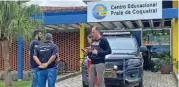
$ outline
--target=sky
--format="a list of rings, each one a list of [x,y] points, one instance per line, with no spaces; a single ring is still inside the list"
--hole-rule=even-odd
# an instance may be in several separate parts
[[[31,1],[26,3],[27,7],[28,6],[32,4],[36,4],[40,6],[47,6],[60,7],[73,7],[86,6],[86,4],[81,0],[31,0]]]
[[[32,4],[36,4],[40,6],[46,6],[61,7],[74,7],[87,6],[83,1],[83,0],[31,0],[31,1],[25,4],[28,6]],[[84,0],[85,1],[162,1],[160,0]]]

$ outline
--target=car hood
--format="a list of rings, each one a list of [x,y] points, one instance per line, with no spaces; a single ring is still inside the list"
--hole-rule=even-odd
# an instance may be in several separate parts
[[[121,59],[128,58],[132,58],[136,57],[137,51],[135,50],[112,50],[112,54],[106,55],[105,59]]]
[[[109,54],[111,55],[106,55],[105,59],[120,59],[129,58],[133,58],[137,56],[135,55],[131,55],[119,54]]]
[[[131,49],[127,50],[112,50],[112,54],[131,54],[137,52],[137,50],[133,49],[129,50]]]

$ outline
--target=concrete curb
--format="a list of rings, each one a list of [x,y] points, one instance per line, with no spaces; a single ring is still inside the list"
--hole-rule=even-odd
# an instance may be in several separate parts
[[[57,79],[56,82],[59,82],[65,80],[69,78],[74,77],[81,74],[81,72],[76,72],[74,73],[68,74]]]
[[[176,73],[174,72],[171,73],[174,75],[174,76],[177,82],[179,81]]]

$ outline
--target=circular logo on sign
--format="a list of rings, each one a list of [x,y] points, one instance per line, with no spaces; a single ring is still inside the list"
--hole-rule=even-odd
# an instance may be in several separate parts
[[[107,10],[106,6],[105,6],[102,4],[99,4],[95,5],[92,12],[93,16],[97,19],[102,19],[106,17],[107,15]]]

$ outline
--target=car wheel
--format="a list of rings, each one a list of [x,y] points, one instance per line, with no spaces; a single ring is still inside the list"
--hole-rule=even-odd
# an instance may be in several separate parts
[[[83,83],[83,87],[89,87],[89,85],[86,85],[84,81]]]
[[[139,85],[137,86],[134,87],[143,87],[143,78],[139,83]]]

